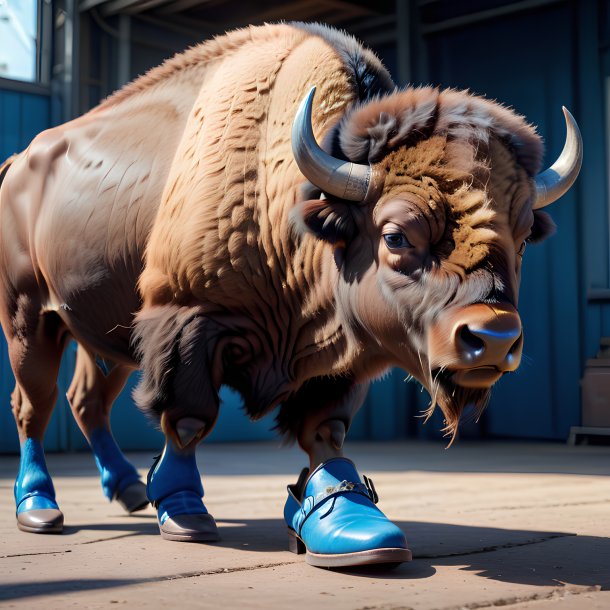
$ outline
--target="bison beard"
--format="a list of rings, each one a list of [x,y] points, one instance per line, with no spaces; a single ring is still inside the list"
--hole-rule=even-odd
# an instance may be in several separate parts
[[[449,446],[453,443],[457,435],[458,427],[464,411],[468,407],[472,408],[472,416],[474,420],[478,420],[487,406],[491,396],[491,388],[468,388],[456,385],[451,379],[451,374],[443,370],[439,370],[432,373],[432,381],[430,390],[431,398],[430,404],[424,413],[424,421],[428,420],[432,415],[437,405],[442,409],[445,425],[442,430],[446,436],[450,436]]]

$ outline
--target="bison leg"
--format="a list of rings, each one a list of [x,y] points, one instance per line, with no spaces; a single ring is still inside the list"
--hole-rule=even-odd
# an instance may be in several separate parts
[[[172,440],[168,440],[161,456],[153,466],[148,478],[147,494],[158,513],[158,521],[162,537],[168,540],[190,542],[212,542],[220,539],[214,518],[208,512],[202,500],[204,492],[196,462],[195,448],[182,449],[177,447]]]
[[[57,396],[56,381],[63,351],[67,338],[65,326],[56,313],[41,313],[40,303],[23,293],[14,302],[8,313],[3,309],[3,328],[7,339],[10,362],[16,379],[16,385],[11,399],[13,412],[18,430],[21,450],[20,467],[14,488],[18,526],[21,530],[36,533],[60,533],[63,529],[63,516],[56,502],[53,482],[46,466],[43,444],[44,436]]]
[[[79,344],[77,353],[75,370],[71,385],[66,394],[76,421],[92,449],[101,477],[103,493],[110,500],[116,500],[129,513],[144,509],[148,504],[145,487],[133,465],[123,455],[112,434],[110,426],[110,412],[114,401],[122,389],[131,371],[125,366],[115,366],[106,377],[96,363],[94,356]]]
[[[166,539],[178,541],[216,541],[219,537],[215,522],[202,501],[203,489],[196,462],[195,449],[199,441],[212,430],[218,414],[218,393],[212,378],[212,363],[216,331],[198,309],[169,305],[150,309],[139,314],[135,332],[142,373],[141,381],[134,395],[138,406],[146,412],[159,418],[166,440],[164,451],[148,475],[147,495],[157,510],[161,535]]]
[[[341,457],[343,453],[343,443],[352,420],[364,401],[369,384],[354,384],[351,379],[325,379],[312,379],[305,383],[297,393],[282,405],[278,419],[279,426],[297,439],[300,446],[308,455],[312,472],[320,464],[334,457]]]
[[[309,456],[310,468],[304,469],[295,485],[290,485],[284,515],[288,528],[289,550],[298,553],[306,553],[306,562],[321,567],[334,568],[377,563],[398,563],[412,559],[403,532],[376,507],[378,498],[370,478],[361,478],[353,462],[343,457],[343,442],[353,416],[361,405],[366,394],[366,386],[352,384],[349,379],[339,380],[310,380],[294,398],[283,405],[280,414],[280,426],[293,417],[294,429],[299,444]]]

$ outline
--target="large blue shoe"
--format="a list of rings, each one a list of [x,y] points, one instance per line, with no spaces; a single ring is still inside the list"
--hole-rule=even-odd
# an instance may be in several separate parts
[[[302,472],[297,484],[288,486],[288,499],[285,506],[284,515],[288,528],[290,551],[297,553],[306,553],[306,560],[309,564],[320,567],[334,568],[383,563],[393,564],[410,561],[412,557],[404,533],[375,506],[378,498],[370,478],[362,482],[353,461],[344,458],[334,458],[322,464],[308,476],[307,468]]]

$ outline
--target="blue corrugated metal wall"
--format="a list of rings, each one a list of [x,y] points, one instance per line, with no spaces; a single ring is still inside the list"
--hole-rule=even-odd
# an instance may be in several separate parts
[[[0,90],[0,156],[3,160],[10,155],[23,149],[35,135],[50,126],[50,96],[41,94],[25,93],[17,91]],[[9,404],[14,382],[9,363],[5,340],[0,338],[0,452],[13,452],[18,450],[18,440]],[[48,440],[48,447],[52,450],[61,448],[64,444],[62,438],[65,427],[60,424],[59,417],[55,416],[49,427]]]
[[[524,257],[520,304],[525,333],[524,362],[517,374],[506,377],[496,385],[490,406],[485,416],[487,432],[493,435],[566,439],[571,425],[580,424],[579,378],[581,374],[580,353],[578,207],[574,188],[556,204],[547,209],[558,226],[557,235],[543,244],[529,246]],[[560,107],[565,104],[580,121],[575,78],[575,51],[574,14],[568,3],[549,7],[537,12],[510,16],[492,22],[474,23],[466,27],[431,35],[427,38],[430,80],[438,85],[466,88],[511,106],[537,125],[545,141],[547,165],[557,157],[564,143],[565,123]],[[552,36],[546,26],[553,23]]]

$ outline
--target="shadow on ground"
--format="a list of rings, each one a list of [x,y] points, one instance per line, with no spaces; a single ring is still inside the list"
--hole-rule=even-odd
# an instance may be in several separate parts
[[[415,561],[383,574],[383,578],[427,578],[436,572],[434,566],[457,566],[483,577],[508,582],[544,586],[556,586],[565,583],[577,585],[599,585],[610,590],[610,537],[578,536],[568,532],[535,531],[469,526],[439,523],[396,521],[397,525],[406,532]],[[270,552],[288,549],[284,521],[272,520],[226,520],[218,522],[222,532],[220,545],[248,551]],[[367,570],[358,570],[351,573],[367,576]],[[379,569],[375,569],[372,574],[376,578],[380,577]]]
[[[490,580],[530,585],[559,587],[563,585],[599,586],[604,590],[610,589],[610,538],[578,536],[565,532],[545,532],[464,526],[441,523],[398,522],[399,526],[407,533],[415,561],[390,570],[381,567],[361,569],[343,570],[343,574],[358,578],[423,580],[434,575],[440,566],[452,566]],[[216,546],[238,549],[247,552],[279,553],[277,563],[268,558],[257,568],[275,567],[288,559],[297,560],[296,556],[283,554],[287,549],[284,522],[278,519],[220,520],[222,542],[207,546],[211,554]],[[48,582],[31,582],[0,585],[0,600],[6,600],[127,586],[162,581],[171,578],[187,578],[240,570],[236,569],[223,569],[160,577],[124,579],[70,579]],[[133,523],[109,524],[94,524],[68,528],[68,533],[81,530],[97,530],[125,532],[126,536],[158,535],[156,523],[149,521],[139,521],[134,519]],[[194,545],[184,545],[184,553],[192,552]],[[129,556],[129,541],[125,541],[125,554]]]
[[[129,523],[101,523],[81,524],[77,526],[65,526],[62,536],[69,536],[84,531],[117,532],[124,532],[130,535],[159,535],[159,529],[156,520],[156,516],[151,519],[146,519],[147,515],[142,517],[147,521],[140,521],[135,518],[131,519]],[[89,542],[84,542],[80,544],[86,544]]]

